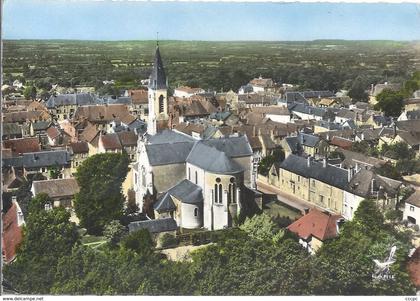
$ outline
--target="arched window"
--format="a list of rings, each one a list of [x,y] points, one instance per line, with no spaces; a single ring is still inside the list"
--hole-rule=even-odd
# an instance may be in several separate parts
[[[188,170],[188,180],[191,180],[191,171],[189,167]]]
[[[229,191],[229,199],[231,203],[236,203],[236,189],[235,178],[233,177],[230,178]]]
[[[159,100],[159,113],[163,113],[164,111],[164,96],[162,95],[160,95]]]
[[[221,204],[223,201],[223,194],[221,180],[220,178],[216,178],[216,182],[214,191],[215,197],[215,203]]]
[[[198,208],[195,208],[194,211],[194,216],[197,217],[198,215]]]
[[[195,184],[199,183],[198,182],[198,174],[196,170],[195,172]]]

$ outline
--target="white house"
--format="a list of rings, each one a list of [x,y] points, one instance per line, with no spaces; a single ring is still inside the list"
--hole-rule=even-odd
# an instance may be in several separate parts
[[[405,202],[405,206],[403,216],[403,220],[407,220],[412,224],[420,225],[420,189],[417,189]]]

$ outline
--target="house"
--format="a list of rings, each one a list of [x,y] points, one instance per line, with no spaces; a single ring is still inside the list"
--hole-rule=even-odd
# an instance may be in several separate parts
[[[105,153],[109,152],[116,153],[122,153],[123,148],[120,142],[120,140],[117,134],[110,134],[102,135],[100,132],[98,143],[98,153]]]
[[[320,107],[332,107],[336,105],[337,103],[337,99],[335,98],[323,98],[316,104]]]
[[[23,226],[25,223],[23,213],[16,200],[12,200],[12,205],[6,213],[2,213],[2,251],[3,261],[7,264],[11,263],[16,258],[16,254],[18,246],[22,243],[23,239]]]
[[[314,254],[322,245],[324,241],[337,237],[339,233],[339,224],[344,218],[340,215],[332,214],[315,209],[311,209],[309,212],[288,226],[287,229],[296,234],[299,238],[299,243],[307,249],[309,253]]]
[[[246,85],[244,85],[239,88],[238,93],[238,94],[242,95],[244,94],[257,93],[253,91],[255,90],[254,89],[252,85],[248,84]]]
[[[174,95],[175,97],[188,98],[194,95],[195,95],[206,92],[205,91],[205,90],[201,88],[192,88],[188,86],[180,86],[182,87],[175,88],[174,91]]]
[[[111,121],[118,120],[127,124],[133,122],[136,118],[130,114],[127,106],[123,104],[113,104],[107,105],[96,105],[78,106],[74,114],[74,120],[81,121],[86,120],[90,123],[96,125],[98,129],[102,129],[108,131],[112,126]]]
[[[122,147],[125,151],[129,157],[131,162],[136,162],[137,158],[137,144],[138,136],[132,131],[123,131],[117,133],[118,138]]]
[[[67,150],[52,150],[50,151],[44,151],[25,153],[21,156],[9,158],[3,158],[3,166],[12,166],[16,168],[23,169],[23,175],[26,177],[31,176],[35,174],[40,173],[46,178],[50,178],[49,170],[53,168],[60,172],[59,177],[63,178],[70,177],[71,173],[71,169],[70,155]]]
[[[126,97],[127,96],[131,97],[131,106],[129,106],[129,112],[141,120],[147,120],[148,114],[148,90],[139,89],[137,90],[129,90],[128,89]]]
[[[323,120],[327,113],[326,109],[309,106],[299,103],[293,103],[289,105],[288,106],[289,110],[291,111],[296,119],[309,120]]]
[[[238,94],[238,107],[241,108],[247,108],[260,107],[265,106],[274,105],[276,101],[275,97],[264,94]]]
[[[69,151],[71,158],[71,172],[72,174],[76,173],[78,165],[79,166],[87,157],[88,159],[89,152],[89,148],[88,143],[84,141],[79,141],[81,142],[73,142],[69,144]]]
[[[413,111],[420,110],[420,98],[411,98],[404,101],[404,111]]]
[[[347,150],[351,149],[351,147],[353,143],[353,141],[348,139],[337,136],[333,136],[329,144],[335,148],[339,148]]]
[[[281,123],[287,123],[291,121],[291,114],[287,108],[288,107],[272,106],[265,106],[263,107],[256,107],[251,109],[251,112],[253,112],[257,114],[261,114],[266,118],[268,118],[273,121]]]
[[[403,219],[409,221],[409,223],[419,225],[420,227],[420,189],[416,189],[414,193],[405,201],[405,205],[403,215]]]
[[[380,84],[372,85],[372,88],[370,92],[369,99],[369,103],[373,105],[377,103],[376,98],[378,94],[385,90],[398,91],[401,89],[401,85],[399,84],[393,84],[386,82],[382,84]]]
[[[2,138],[3,142],[5,140],[11,139],[22,138],[23,137],[23,133],[22,126],[16,123],[3,123],[3,127]]]
[[[59,121],[67,119],[72,119],[76,111],[79,106],[91,105],[96,103],[94,96],[88,93],[76,93],[72,94],[66,94],[52,95],[45,104],[50,113]]]
[[[252,87],[254,93],[255,92],[257,93],[262,92],[274,92],[275,83],[274,82],[271,78],[263,78],[260,76],[259,78],[255,78],[251,80],[248,84],[248,85]]]
[[[37,181],[33,181],[32,184],[31,191],[34,196],[38,194],[43,193],[47,194],[53,201],[54,207],[62,206],[66,208],[73,208],[73,203],[74,195],[79,192],[79,186],[75,178],[68,178],[66,179],[54,179]]]
[[[292,136],[284,138],[280,143],[281,147],[282,146],[286,156],[290,154],[303,154],[309,155],[315,157],[315,156],[320,157],[324,156],[328,153],[329,147],[328,142],[321,137],[301,132],[296,136]]]
[[[11,149],[13,156],[19,156],[25,153],[37,152],[41,150],[41,149],[38,137],[30,137],[26,138],[12,139],[3,141],[3,148],[7,149]]]
[[[311,205],[327,211],[342,215],[347,219],[352,219],[353,214],[362,200],[368,198],[374,200],[380,210],[394,209],[398,201],[399,192],[402,182],[377,175],[372,171],[361,168],[357,170],[352,168],[346,170],[342,168],[329,164],[325,158],[322,162],[315,162],[311,157],[305,158],[291,154],[280,164],[274,164],[271,168],[269,174],[269,183],[277,187],[286,193],[297,197]]]

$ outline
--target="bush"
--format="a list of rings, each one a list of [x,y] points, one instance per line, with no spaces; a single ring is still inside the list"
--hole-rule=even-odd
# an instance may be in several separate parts
[[[389,210],[385,212],[385,218],[388,220],[394,221],[397,220],[401,220],[403,216],[403,212],[399,210],[395,210]]]
[[[150,254],[152,251],[154,247],[154,243],[150,234],[148,230],[144,229],[143,229],[136,231],[129,234],[123,239],[121,244],[123,248],[137,252],[139,254]]]
[[[178,241],[176,237],[175,236],[168,233],[164,233],[160,238],[160,245],[162,248],[166,248],[171,247],[178,245]]]

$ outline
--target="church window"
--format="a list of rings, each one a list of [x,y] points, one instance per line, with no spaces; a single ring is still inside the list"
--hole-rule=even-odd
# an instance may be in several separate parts
[[[198,208],[195,208],[194,211],[194,216],[197,217],[198,215]]]
[[[219,186],[219,203],[221,204],[223,201],[223,195],[222,188],[222,184],[217,185]]]
[[[192,169],[188,168],[188,180],[191,180],[191,170]]]
[[[195,184],[198,184],[198,174],[196,170],[195,173]]]
[[[164,111],[164,99],[163,95],[160,95],[159,100],[159,113],[163,113]]]

